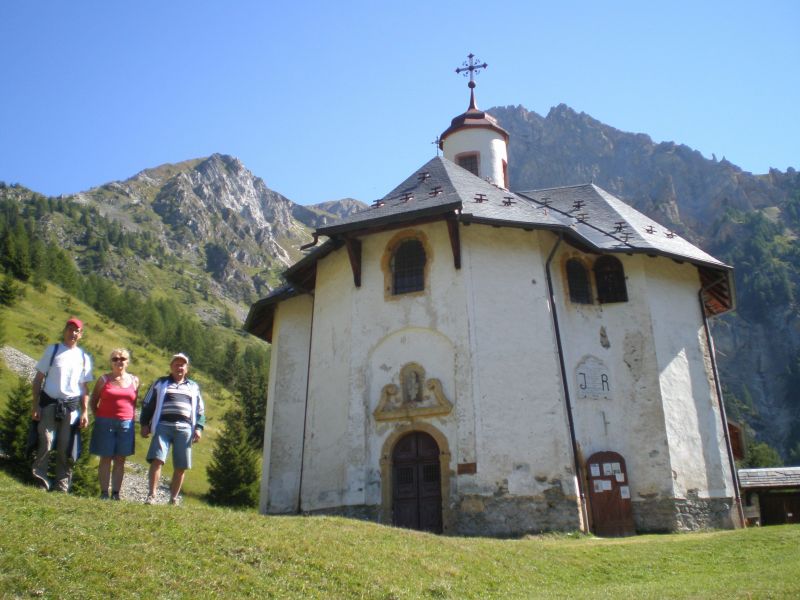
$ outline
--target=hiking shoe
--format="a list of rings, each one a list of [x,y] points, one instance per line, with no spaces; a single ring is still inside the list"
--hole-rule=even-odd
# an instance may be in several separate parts
[[[109,500],[109,496],[108,492],[102,492],[100,495],[100,499],[103,500]]]
[[[114,501],[120,501],[120,497],[119,492],[112,492],[111,495],[110,499]]]
[[[50,485],[48,480],[37,473],[33,472],[33,476],[34,482],[37,487],[46,491],[49,491]]]
[[[144,502],[144,504],[148,505],[152,505],[156,503],[156,501],[155,496],[149,495],[148,495]]]

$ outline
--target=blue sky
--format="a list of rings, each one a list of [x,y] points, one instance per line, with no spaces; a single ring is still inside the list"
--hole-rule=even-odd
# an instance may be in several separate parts
[[[713,153],[755,173],[800,166],[800,3],[793,0],[752,2],[542,2],[534,1],[322,2],[142,0],[131,2],[40,0],[2,0],[0,12],[0,181],[22,184],[47,195],[78,192],[110,181],[128,178],[144,168],[219,153],[234,155],[273,189],[301,204],[350,197],[370,201],[383,195],[436,152],[431,142],[468,103],[467,80],[453,73],[471,51],[490,66],[478,79],[478,106],[521,105],[542,115],[561,102],[619,129],[649,134],[654,140],[685,143],[710,158]]]

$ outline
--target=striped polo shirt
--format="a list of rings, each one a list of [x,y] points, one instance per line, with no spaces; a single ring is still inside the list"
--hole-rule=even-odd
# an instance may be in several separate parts
[[[167,386],[166,391],[161,412],[160,420],[166,422],[185,422],[191,424],[192,420],[192,398],[190,384],[186,379],[179,384],[171,380]]]

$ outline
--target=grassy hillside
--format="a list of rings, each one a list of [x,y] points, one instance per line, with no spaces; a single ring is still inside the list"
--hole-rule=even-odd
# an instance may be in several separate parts
[[[127,347],[131,352],[132,358],[129,371],[139,376],[143,387],[140,393],[140,400],[152,380],[168,373],[169,352],[145,343],[138,332],[132,332],[97,313],[56,286],[48,285],[44,293],[37,292],[28,284],[25,295],[13,308],[2,311],[5,333],[5,343],[38,360],[48,344],[59,341],[66,319],[74,315],[85,321],[85,331],[81,344],[93,357],[95,362],[94,378],[110,370],[108,358],[113,347]],[[193,449],[193,468],[186,479],[184,494],[197,497],[207,491],[206,467],[210,461],[214,442],[222,424],[221,418],[231,398],[230,392],[200,371],[192,370],[189,375],[200,382],[206,406],[207,420],[204,438]],[[17,376],[4,366],[0,370],[0,411],[4,406],[9,393],[17,384]],[[136,453],[132,461],[146,465],[145,456],[149,442],[137,434]],[[171,459],[167,464],[164,476],[171,476]]]
[[[178,507],[117,503],[45,493],[0,475],[0,589],[3,597],[88,598],[181,598],[185,597],[338,598],[402,599],[407,598],[787,598],[800,596],[800,526],[786,526],[734,531],[638,537],[612,540],[583,537],[553,536],[514,540],[442,537],[340,518],[316,517],[262,517],[251,511],[238,512],[201,505]]]

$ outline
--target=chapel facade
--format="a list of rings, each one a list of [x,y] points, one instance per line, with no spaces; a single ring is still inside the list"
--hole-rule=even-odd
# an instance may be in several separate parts
[[[741,512],[708,319],[734,308],[732,269],[594,184],[518,192],[508,191],[507,134],[492,116],[477,108],[470,77],[470,105],[439,137],[443,156],[430,160],[369,208],[316,230],[310,252],[284,273],[285,285],[253,305],[244,328],[272,343],[260,503],[261,513],[322,513],[347,515],[415,529],[464,535],[521,535],[529,532],[583,530],[605,535],[739,526]]]

